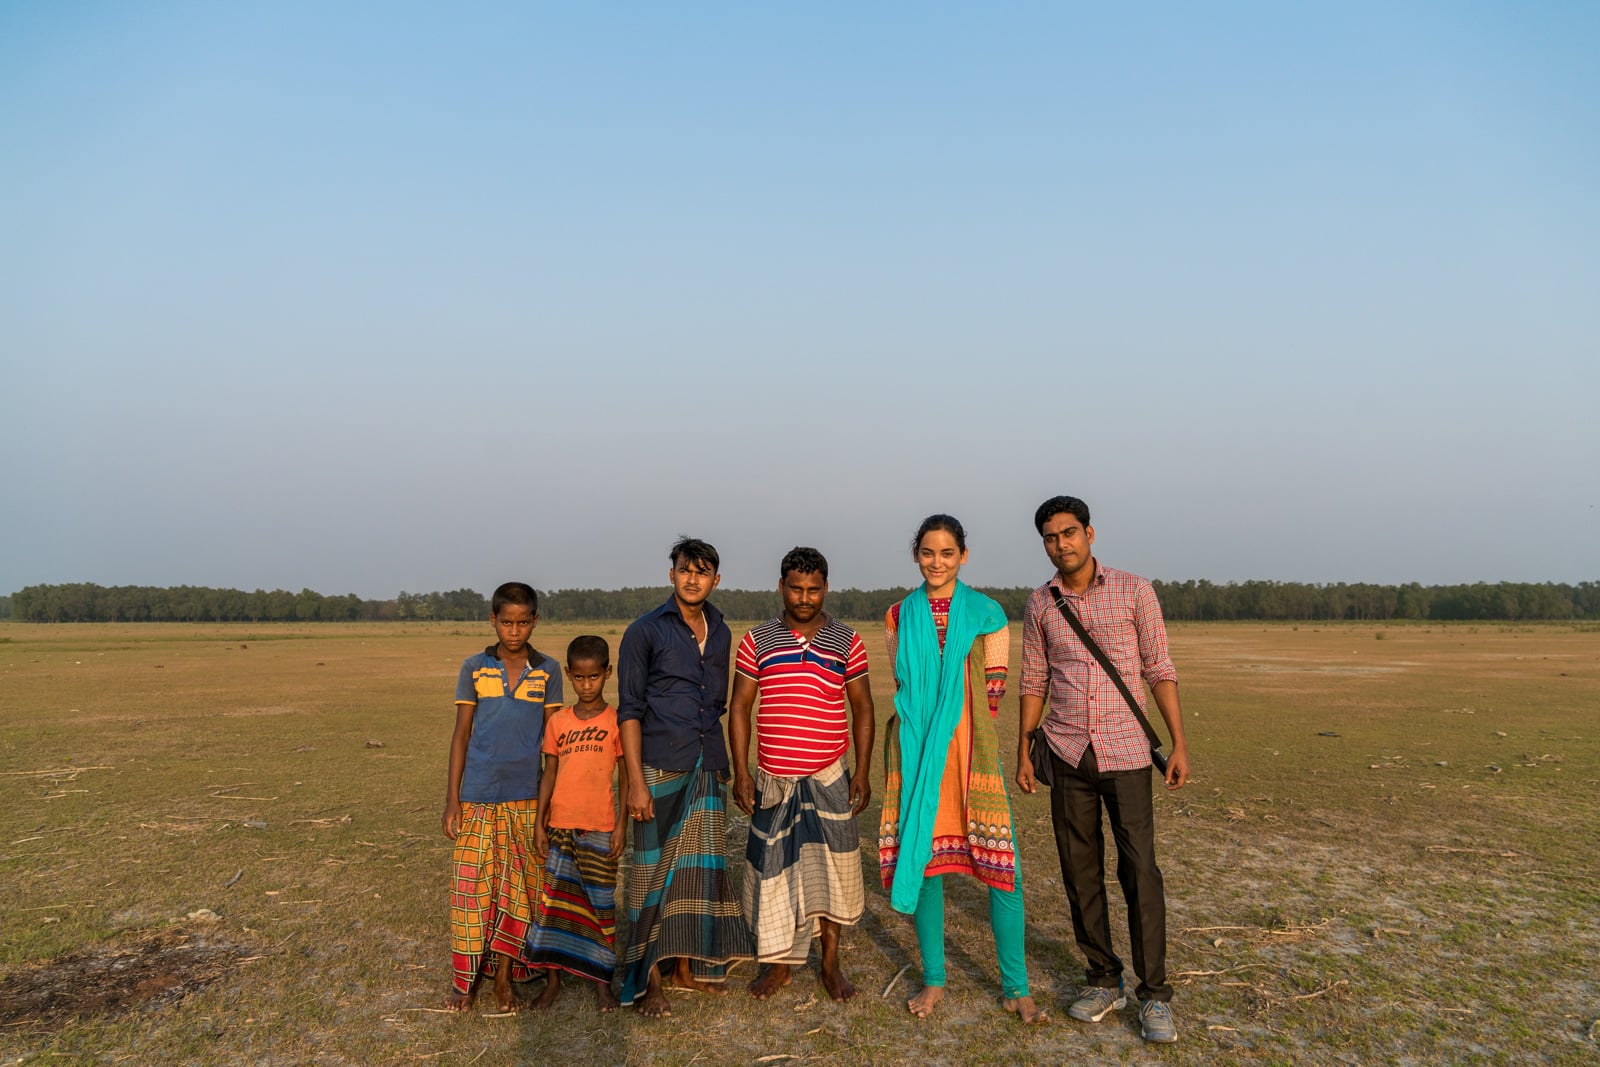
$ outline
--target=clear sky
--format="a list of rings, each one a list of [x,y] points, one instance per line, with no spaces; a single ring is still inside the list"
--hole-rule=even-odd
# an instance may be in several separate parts
[[[1064,491],[1090,502],[1103,561],[1161,579],[1447,582],[1600,579],[1600,3],[750,4],[0,3],[0,593],[42,581],[308,588],[373,596],[527,580],[542,588],[665,584],[667,545],[682,531],[716,543],[728,586],[766,587],[788,546],[821,547],[841,588],[913,583],[907,540],[924,514],[948,510],[968,524],[974,584],[1036,584],[1049,570],[1030,520],[1038,501]]]

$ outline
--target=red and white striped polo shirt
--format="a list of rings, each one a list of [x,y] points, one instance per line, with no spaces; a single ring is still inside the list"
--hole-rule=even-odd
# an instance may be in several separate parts
[[[759,696],[756,728],[758,765],[769,774],[781,777],[803,777],[822,770],[848,752],[850,734],[845,685],[868,674],[865,646],[856,632],[830,617],[809,641],[804,641],[779,617],[751,629],[740,642],[736,657],[735,672],[757,681]]]

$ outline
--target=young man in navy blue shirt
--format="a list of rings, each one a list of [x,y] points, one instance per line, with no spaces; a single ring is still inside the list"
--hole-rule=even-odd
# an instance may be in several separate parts
[[[720,581],[718,553],[708,542],[683,537],[670,551],[672,595],[664,604],[633,622],[623,635],[618,660],[618,713],[627,777],[626,811],[634,826],[634,855],[624,899],[631,927],[620,1001],[653,1018],[671,1014],[663,985],[722,992],[729,963],[751,957],[751,947],[740,904],[727,873],[725,848],[726,796],[729,762],[721,721],[726,709],[730,672],[731,632],[708,598]]]

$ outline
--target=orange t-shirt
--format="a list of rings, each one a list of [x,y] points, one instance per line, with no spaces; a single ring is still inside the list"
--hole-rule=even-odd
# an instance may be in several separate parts
[[[549,826],[561,829],[611,831],[615,829],[616,802],[614,781],[618,761],[623,757],[616,708],[609,706],[590,719],[581,719],[571,707],[564,707],[553,713],[545,729],[542,752],[559,757],[559,765],[554,791],[549,804]]]

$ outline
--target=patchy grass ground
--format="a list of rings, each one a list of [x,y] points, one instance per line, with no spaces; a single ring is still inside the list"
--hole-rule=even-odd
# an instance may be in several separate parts
[[[438,827],[456,665],[491,639],[487,625],[299,627],[70,626],[0,628],[0,1063],[517,1064],[545,1061],[678,1064],[797,1063],[1594,1063],[1600,1054],[1596,853],[1600,812],[1600,630],[1567,626],[1182,626],[1173,628],[1197,775],[1183,792],[1158,798],[1160,849],[1168,888],[1180,1045],[1145,1048],[1130,1010],[1089,1028],[1065,1020],[1063,999],[1080,974],[1042,798],[1015,798],[1026,881],[1033,990],[1058,1021],[1025,1032],[1001,1012],[982,894],[958,880],[949,893],[951,991],[936,1018],[919,1023],[904,1012],[916,968],[879,995],[915,956],[911,927],[871,890],[865,924],[846,938],[845,960],[863,995],[840,1007],[807,975],[772,1000],[678,994],[670,1021],[595,1015],[590,997],[573,988],[547,1017],[448,1016],[436,1010],[449,982],[444,892],[449,848]],[[558,651],[579,628],[551,627],[535,643]],[[1000,724],[1006,753],[1014,747],[1014,698]],[[745,825],[735,818],[729,847],[741,846]]]

